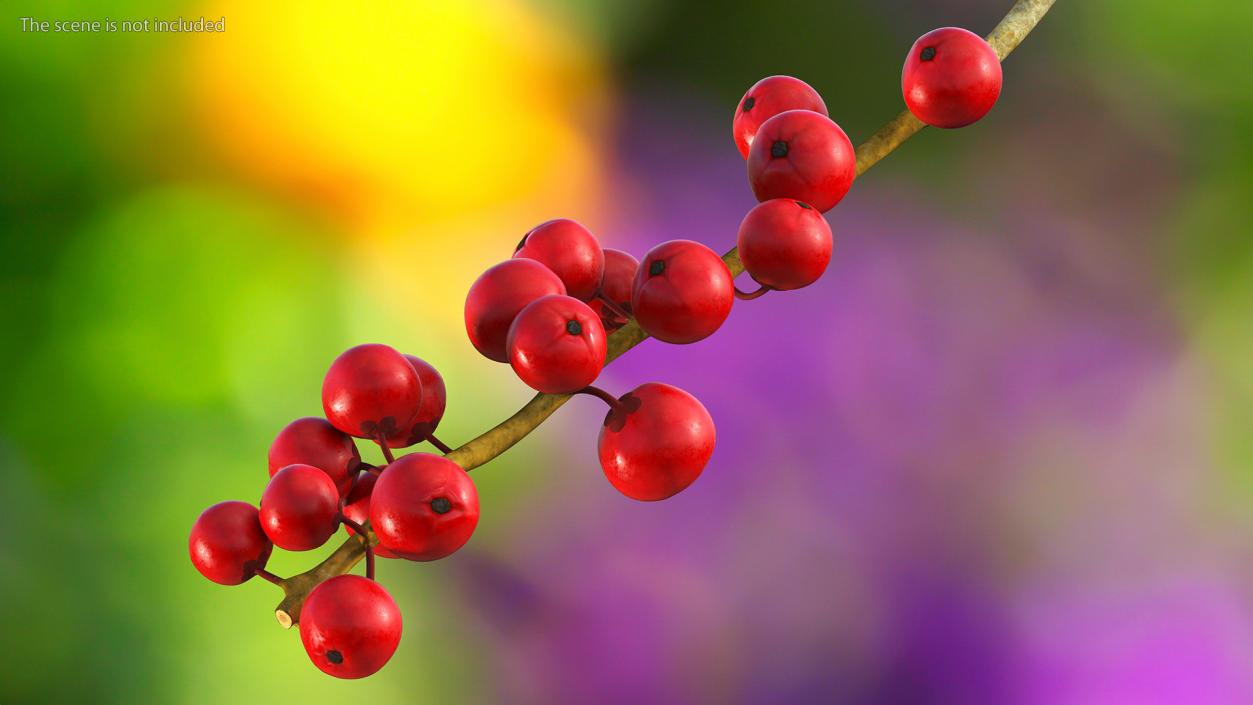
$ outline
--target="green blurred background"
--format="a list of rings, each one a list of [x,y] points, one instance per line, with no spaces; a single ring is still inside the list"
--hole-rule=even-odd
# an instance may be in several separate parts
[[[578,593],[597,584],[580,567],[607,546],[630,541],[633,506],[604,490],[580,416],[598,413],[593,404],[562,416],[475,476],[485,519],[460,566],[383,564],[379,573],[405,610],[405,636],[394,662],[367,682],[334,682],[309,665],[295,633],[278,629],[271,614],[279,593],[270,584],[222,589],[191,568],[186,554],[187,529],[202,507],[223,499],[257,500],[265,480],[265,452],[275,432],[293,417],[319,413],[320,380],[329,360],[356,342],[385,342],[435,363],[451,391],[441,436],[455,444],[487,429],[530,397],[507,368],[482,360],[465,341],[460,310],[468,283],[485,267],[509,254],[520,233],[551,216],[583,219],[609,244],[649,245],[679,235],[729,247],[737,220],[750,205],[730,136],[730,117],[739,95],[760,76],[789,72],[811,82],[856,144],[900,109],[899,68],[905,50],[920,33],[948,23],[986,32],[1010,3],[985,0],[712,4],[624,0],[445,1],[350,6],[340,3],[50,2],[36,10],[9,7],[0,46],[0,617],[10,656],[0,661],[0,702],[1032,702],[1033,680],[1005,666],[1014,687],[891,695],[877,630],[836,629],[820,636],[826,651],[789,641],[795,631],[736,631],[759,595],[693,615],[678,596],[689,585],[736,592],[712,575],[756,563],[752,554],[676,570],[626,569],[643,588],[658,587],[644,614],[671,614],[667,629],[642,628],[633,641],[590,642],[558,616],[500,630],[501,615],[483,612],[483,581],[512,573],[542,595],[551,581]],[[979,282],[979,255],[991,251],[1053,276],[1040,299],[1074,304],[1049,320],[1057,328],[1102,327],[1093,309],[1150,328],[1152,381],[1109,392],[1166,419],[1138,439],[1108,494],[1086,484],[1107,441],[1099,428],[1085,446],[1053,433],[1070,413],[1035,422],[1004,511],[1024,520],[1038,541],[1080,546],[1093,536],[1061,537],[1077,513],[1124,496],[1130,527],[1184,517],[1155,538],[1158,555],[1214,557],[1203,571],[1170,560],[1173,575],[1203,575],[1230,597],[1219,621],[1231,629],[1176,689],[1106,690],[1081,684],[1045,701],[1062,702],[1250,702],[1253,524],[1253,82],[1243,46],[1253,25],[1253,4],[1175,0],[1062,0],[1006,64],[1006,91],[986,122],[961,132],[926,131],[870,173],[848,198],[861,227],[844,227],[832,213],[841,249],[857,237],[905,249],[959,232],[967,253],[957,279]],[[726,379],[756,371],[802,387],[805,368],[753,367],[769,361],[766,343],[746,327],[704,344],[703,352],[655,350],[659,380],[680,383],[706,356],[731,359]],[[224,35],[22,33],[19,19],[226,17]],[[692,668],[644,669],[597,680],[580,659],[614,659],[619,650],[687,652]],[[712,499],[687,510],[707,531],[653,539],[742,545],[727,505]],[[827,655],[764,675],[745,665],[774,647]],[[775,550],[796,551],[801,564],[824,550],[824,534],[781,528]],[[715,410],[721,428],[787,412],[728,400]],[[917,418],[881,409],[884,438],[918,435]],[[326,552],[279,554],[270,563],[280,576],[305,569]],[[843,300],[780,301],[794,315],[857,303]],[[1192,642],[1147,636],[1155,653],[1198,652]],[[836,395],[804,394],[808,418],[826,416]],[[932,360],[928,379],[959,379],[973,371]],[[1142,574],[1133,569],[1098,580],[1119,595]],[[652,180],[675,170],[689,176],[686,189],[666,191]],[[960,306],[944,289],[927,297],[931,307]],[[1040,564],[1029,549],[994,565]],[[1002,338],[995,321],[971,324],[990,340]],[[1031,602],[1022,580],[1004,604]],[[635,521],[672,521],[651,505]],[[996,523],[987,541],[1020,540]],[[788,466],[824,467],[821,453]],[[841,691],[869,671],[871,684]],[[831,529],[832,542],[859,540]]]

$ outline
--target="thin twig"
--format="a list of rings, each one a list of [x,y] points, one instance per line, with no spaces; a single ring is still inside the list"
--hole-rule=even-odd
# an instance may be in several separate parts
[[[446,454],[451,453],[453,449],[444,443],[432,434],[428,434],[426,437],[427,441],[442,453]]]
[[[608,392],[595,386],[588,386],[574,393],[587,395],[595,397],[603,401],[614,411],[625,411],[625,404]]]
[[[753,300],[762,296],[772,289],[765,285],[760,285],[759,288],[750,292],[746,292],[734,287],[734,293],[735,297],[741,300]]]

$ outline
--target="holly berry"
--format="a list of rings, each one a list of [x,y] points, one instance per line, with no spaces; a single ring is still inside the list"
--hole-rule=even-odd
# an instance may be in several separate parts
[[[508,330],[517,314],[531,302],[545,295],[568,293],[561,279],[546,266],[532,259],[521,258],[504,261],[485,271],[472,285],[468,293],[465,308],[465,322],[468,335],[475,348],[484,356],[499,362],[508,362],[507,341]]]
[[[279,432],[268,451],[268,468],[271,477],[280,469],[293,464],[308,464],[323,470],[336,484],[342,497],[352,488],[354,475],[361,464],[359,452],[351,437],[337,429],[326,420],[318,417],[304,417],[291,422]]]
[[[308,595],[300,613],[299,629],[302,643],[311,661],[323,672],[339,678],[356,679],[371,675],[383,667],[393,655],[401,639],[402,617],[396,603],[383,587],[373,580],[351,574],[333,577],[317,585]]]
[[[996,102],[1002,89],[1002,69],[996,52],[983,38],[962,28],[945,27],[923,34],[911,47],[902,71],[902,92],[909,111],[925,124],[943,128],[958,128],[974,123],[984,116]]]
[[[272,551],[272,543],[263,532],[256,507],[242,501],[226,501],[211,506],[202,512],[193,525],[189,538],[189,552],[192,563],[205,578],[223,585],[237,585],[249,580],[257,571],[264,568]]]
[[[785,111],[797,109],[810,110],[824,116],[828,115],[827,107],[819,94],[805,82],[790,76],[777,75],[761,79],[746,92],[737,106],[733,122],[733,137],[741,155],[747,159],[755,136],[761,124],[773,116]]]
[[[407,427],[398,434],[387,438],[388,447],[396,448],[412,446],[426,439],[434,433],[446,409],[447,393],[443,378],[435,368],[418,357],[406,354],[403,357],[411,364],[420,379],[423,391],[421,404],[416,415]]]
[[[633,286],[632,309],[638,323],[652,336],[666,342],[679,344],[696,342],[715,332],[730,314],[734,296],[734,288],[730,271],[718,255],[702,244],[686,240],[676,240],[663,243],[650,250],[638,269]]]
[[[324,544],[336,532],[339,501],[338,490],[327,474],[318,468],[309,465],[295,464],[282,469],[272,477],[261,498],[259,517],[264,532],[275,545],[290,551],[312,550]]]
[[[773,199],[757,205],[743,219],[738,232],[738,254],[746,270],[755,281],[770,288],[780,290],[798,289],[816,281],[825,270],[831,257],[832,239],[830,228],[823,216],[805,202],[788,199]]]
[[[509,331],[508,342],[510,364],[523,382],[540,392],[554,394],[571,393],[593,383],[604,366],[607,348],[605,331],[598,315],[586,304],[570,296],[552,295],[534,301],[519,313]]]
[[[627,323],[627,319],[610,309],[600,297],[606,297],[625,313],[631,314],[631,296],[634,279],[640,263],[630,254],[616,249],[604,248],[605,263],[604,272],[598,297],[589,302],[589,306],[599,315],[606,332],[611,332]]]
[[[405,357],[391,347],[380,344],[364,344],[349,349],[337,357],[325,376],[322,389],[322,400],[327,419],[339,430],[358,437],[380,440],[399,433],[411,423],[422,403],[422,385],[417,372]]]
[[[844,197],[854,180],[856,159],[853,147],[843,130],[826,116],[807,110],[790,110],[773,116],[760,126],[748,157],[748,173],[753,192],[759,202],[781,197],[804,201],[824,213],[831,209]]]
[[[401,557],[417,561],[432,561],[451,555],[468,541],[478,523],[479,507],[476,490],[468,475],[461,467],[441,456],[424,453],[411,453],[388,465],[376,481],[371,495],[369,516],[372,527],[382,547]]]
[[[372,492],[377,478],[374,473],[367,471],[361,471],[358,475],[351,491],[345,499],[341,513],[356,524],[363,524],[369,520],[369,509]],[[397,558],[397,556],[381,546],[375,546],[374,551],[376,556],[386,558]],[[348,525],[344,525],[348,535],[354,535],[355,531]]]
[[[541,224],[527,233],[519,243],[513,257],[533,259],[545,265],[562,280],[568,295],[584,301],[590,300],[596,293],[602,278],[605,259],[598,241],[592,233],[576,221],[565,219],[555,219]]]
[[[700,474],[712,454],[715,443],[715,426],[706,408],[695,397],[680,389],[663,383],[646,383],[620,398],[618,407],[609,412],[601,430],[598,443],[599,460],[606,477],[619,492],[635,500],[656,501],[673,496],[693,483]]]

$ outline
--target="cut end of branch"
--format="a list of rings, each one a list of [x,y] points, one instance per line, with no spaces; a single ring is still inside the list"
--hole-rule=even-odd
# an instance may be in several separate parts
[[[298,623],[303,603],[311,591],[326,579],[347,573],[366,555],[365,546],[377,544],[377,538],[366,523],[362,525],[366,534],[356,533],[318,565],[305,572],[286,579],[283,583],[284,598],[277,607],[275,613],[278,622],[285,630]]]

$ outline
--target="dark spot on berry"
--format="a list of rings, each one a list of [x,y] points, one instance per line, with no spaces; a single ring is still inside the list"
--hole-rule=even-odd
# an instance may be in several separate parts
[[[656,276],[662,274],[665,269],[665,262],[662,260],[655,260],[650,264],[649,271],[650,276]]]
[[[435,430],[434,425],[430,422],[420,422],[413,425],[408,441],[408,445],[414,445],[425,440]]]
[[[525,235],[524,235],[515,248],[515,253],[522,249],[525,245],[529,237],[529,232]]]
[[[745,99],[743,104],[742,111],[747,112],[753,108],[755,104],[755,97],[750,96]]]
[[[920,58],[923,61],[931,61],[935,56],[937,50],[933,47],[926,47],[921,51]]]
[[[434,512],[441,515],[449,512],[452,508],[451,502],[447,498],[439,497],[431,501],[431,507]]]
[[[343,663],[344,660],[342,655],[339,651],[335,650],[329,650],[326,655],[328,661],[333,664],[337,665]]]
[[[387,416],[377,421],[364,421],[361,425],[362,437],[372,439],[383,441],[398,434],[400,431],[394,416]]]
[[[788,143],[783,140],[776,140],[771,147],[771,156],[775,158],[782,158],[787,156],[788,152]]]
[[[632,394],[628,394],[620,399],[620,407],[612,409],[607,413],[603,425],[611,431],[616,432],[621,431],[625,424],[629,414],[634,412],[639,409],[642,404],[640,399]]]
[[[803,202],[799,201],[795,201],[796,205],[804,209],[811,209],[813,208],[809,205]]]
[[[577,320],[569,320],[566,325],[566,330],[569,335],[580,335],[582,332],[582,327]]]

